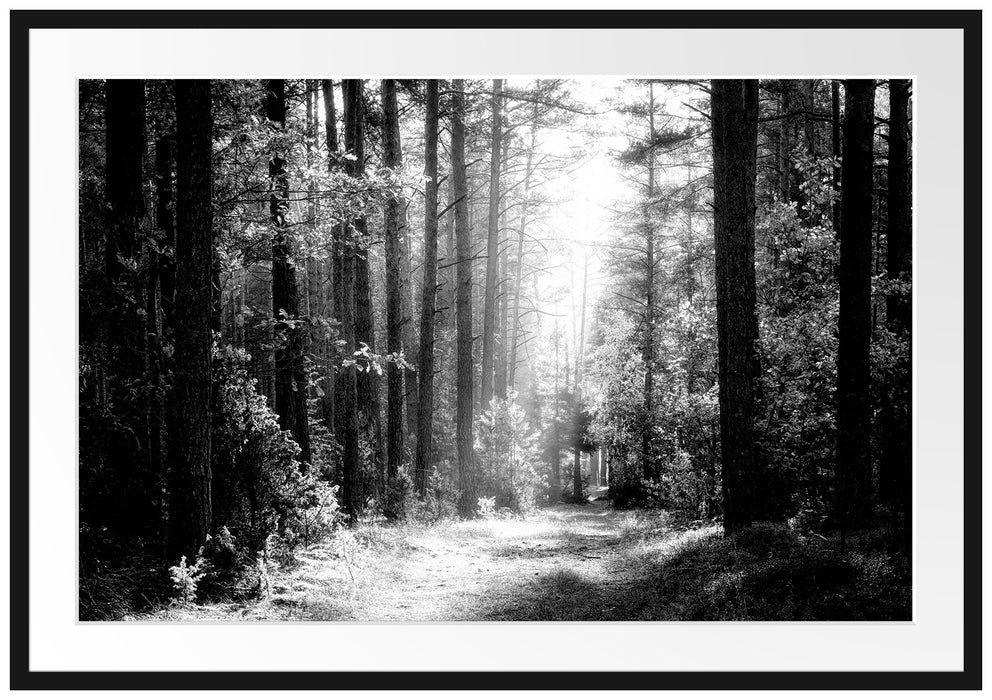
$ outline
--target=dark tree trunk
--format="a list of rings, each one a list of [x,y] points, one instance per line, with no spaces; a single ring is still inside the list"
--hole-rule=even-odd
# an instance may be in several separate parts
[[[872,413],[869,393],[870,377],[873,149],[874,111],[874,82],[870,80],[847,80],[846,85],[846,102],[844,126],[844,157],[842,171],[839,332],[837,378],[837,438],[835,504],[837,520],[844,530],[863,524],[871,513],[871,455],[870,442]]]
[[[153,478],[160,481],[165,477],[163,469],[163,433],[162,372],[162,340],[173,319],[175,284],[174,250],[175,242],[175,223],[172,211],[174,196],[172,134],[158,136],[155,143],[155,206],[158,240],[149,246],[148,271],[146,290],[146,332],[147,374],[152,388],[148,404],[148,433],[149,465]]]
[[[337,301],[342,293],[339,277],[341,272],[340,231],[336,230],[327,250],[328,255],[326,263],[327,276],[329,280],[326,306],[323,312],[329,317],[337,317],[338,312]],[[321,80],[325,117],[325,134],[328,156],[328,171],[333,172],[337,164],[338,137],[337,130],[337,119],[332,80]],[[321,402],[322,414],[325,424],[332,433],[337,434],[335,419],[336,396],[335,392],[336,382],[334,367],[335,351],[328,342],[325,349],[324,384],[324,395]]]
[[[125,267],[124,262],[140,255],[138,241],[139,225],[145,213],[143,186],[143,158],[145,146],[145,86],[143,80],[114,80],[106,80],[106,196],[109,209],[105,251],[107,276],[112,283],[118,281]]]
[[[418,372],[418,402],[416,456],[414,482],[417,493],[423,497],[426,490],[427,476],[432,460],[434,350],[435,306],[437,290],[438,184],[438,140],[439,86],[437,80],[428,80],[426,86],[425,151],[425,212],[423,277]]]
[[[274,151],[269,159],[270,193],[270,215],[272,226],[272,290],[274,326],[277,337],[275,353],[275,408],[281,429],[290,431],[300,448],[300,460],[306,464],[311,461],[306,395],[306,380],[304,362],[305,329],[299,311],[299,294],[295,264],[291,256],[289,233],[289,182],[284,154]],[[265,110],[267,118],[277,130],[285,130],[286,109],[285,80],[275,79],[266,82]]]
[[[359,441],[357,372],[355,364],[343,364],[338,369],[336,387],[335,425],[342,448],[342,498],[345,511],[352,519],[360,512],[362,501],[362,459]],[[337,255],[335,273],[335,312],[340,323],[342,346],[340,351],[342,359],[351,360],[357,348],[355,282],[356,259],[365,221],[356,220],[352,222],[355,230],[353,234],[344,224],[339,230],[340,237],[336,244]],[[345,140],[345,151],[356,158],[344,161],[347,175],[358,177],[362,174],[363,137],[361,97],[360,86],[353,90],[351,83],[360,81],[343,81]]]
[[[888,190],[887,275],[889,279],[907,281],[911,270],[912,223],[911,210],[911,173],[909,157],[909,98],[910,80],[890,80],[890,122],[889,135]],[[889,329],[897,333],[910,332],[912,325],[912,312],[909,294],[892,294],[887,297],[886,314]]]
[[[149,396],[145,391],[135,392],[135,388],[144,386],[143,375],[149,368],[147,325],[142,319],[142,300],[147,296],[149,280],[142,279],[132,270],[141,256],[145,231],[141,231],[145,210],[143,161],[145,148],[145,84],[143,80],[107,80],[106,86],[105,124],[106,128],[106,218],[105,235],[106,305],[111,311],[106,316],[106,362],[107,398],[116,416],[123,418],[122,428],[134,431],[139,440],[117,439],[108,454],[109,468],[117,477],[112,488],[120,502],[114,519],[124,531],[152,530],[159,525],[153,506],[158,499],[155,493],[156,473],[150,459],[150,438],[147,418],[150,405]]]
[[[354,268],[355,339],[359,350],[365,346],[372,355],[376,350],[374,313],[372,304],[370,254],[371,243],[364,216],[358,216],[352,222],[358,244],[353,248]],[[360,371],[356,378],[358,419],[360,439],[371,451],[376,477],[374,488],[378,495],[383,492],[385,477],[385,460],[379,401],[379,374],[374,371]],[[345,80],[346,90],[346,150],[356,158],[348,161],[347,172],[354,178],[364,177],[364,149],[365,129],[364,80]]]
[[[464,80],[453,81],[451,155],[455,204],[455,227],[457,270],[456,308],[457,324],[457,380],[456,439],[460,490],[459,511],[464,516],[471,516],[476,510],[476,492],[473,438],[473,366],[472,349],[473,337],[472,314],[472,255],[471,234],[468,224],[468,195],[465,156],[465,111]]]
[[[402,254],[400,236],[404,204],[398,194],[389,197],[385,205],[384,218],[386,273],[386,352],[398,358],[404,351],[402,326],[400,258]],[[388,362],[386,369],[387,392],[386,431],[386,484],[392,485],[404,460],[403,371],[395,362]],[[396,84],[394,80],[382,80],[381,93],[383,116],[383,163],[386,168],[399,169],[402,163]]]
[[[712,126],[714,181],[714,225],[716,258],[720,428],[722,460],[724,528],[729,533],[747,526],[753,518],[753,498],[756,490],[755,477],[754,432],[756,367],[755,345],[757,338],[756,293],[754,258],[758,86],[756,80],[713,80],[712,85]]]
[[[214,251],[212,201],[212,134],[211,89],[210,80],[176,80],[177,177],[176,306],[183,311],[176,315],[174,337],[174,374],[172,395],[170,441],[172,466],[169,539],[170,561],[184,555],[192,561],[211,528],[211,368],[213,289],[212,282]]]
[[[779,148],[778,159],[779,193],[782,201],[788,203],[791,199],[791,179],[790,175],[792,156],[791,158],[792,142],[792,120],[789,115],[792,108],[791,101],[795,80],[780,80],[779,113],[781,117],[779,124]]]
[[[325,129],[327,148],[329,156],[335,154],[338,148],[337,120],[332,80],[325,79],[321,81],[322,94],[324,102],[325,120]],[[329,158],[329,167],[333,168],[334,158]]]
[[[412,458],[416,452],[418,401],[419,403],[418,375],[416,367],[417,359],[417,338],[419,333],[418,324],[414,324],[415,308],[414,300],[415,292],[413,269],[412,231],[408,223],[409,202],[404,202],[401,219],[401,258],[400,262],[401,278],[401,328],[405,357],[408,364],[403,371],[407,440],[405,447],[408,458]]]
[[[501,106],[502,98],[502,80],[492,80],[493,93],[491,103],[492,113],[487,248],[482,347],[481,386],[481,410],[487,411],[493,395],[493,387],[495,356],[496,297],[499,266],[499,220],[500,198],[500,163],[502,136]]]
[[[155,144],[156,223],[160,232],[159,249],[157,257],[157,269],[159,281],[160,308],[162,316],[161,326],[164,335],[171,329],[174,312],[175,282],[174,248],[175,244],[175,225],[172,209],[174,198],[173,171],[174,166],[173,141],[172,134],[159,136]]]
[[[887,278],[892,281],[910,282],[911,268],[912,222],[911,208],[912,204],[910,150],[910,80],[891,80],[889,87],[890,96],[888,178]],[[908,552],[911,548],[912,474],[912,402],[911,397],[912,353],[908,350],[899,370],[903,380],[892,389],[880,414],[884,451],[880,466],[880,487],[895,519],[902,514],[902,523],[894,519],[894,525],[902,528],[903,544]],[[887,328],[911,345],[912,339],[912,313],[911,298],[908,292],[889,294],[886,305]]]

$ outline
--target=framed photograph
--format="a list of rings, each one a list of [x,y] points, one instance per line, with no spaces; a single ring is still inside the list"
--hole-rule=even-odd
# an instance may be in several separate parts
[[[976,689],[981,687],[981,11],[302,10],[11,11],[11,314],[11,475],[11,684],[13,689]]]

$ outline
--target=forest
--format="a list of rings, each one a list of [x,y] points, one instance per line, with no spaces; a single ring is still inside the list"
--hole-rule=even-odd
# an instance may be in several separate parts
[[[79,616],[81,620],[909,620],[912,600],[912,81],[899,79],[545,79],[112,79],[79,81],[79,432]]]

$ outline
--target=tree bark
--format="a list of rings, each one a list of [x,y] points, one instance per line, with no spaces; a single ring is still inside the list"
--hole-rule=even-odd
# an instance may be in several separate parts
[[[359,436],[357,370],[353,360],[357,348],[355,284],[356,250],[364,230],[364,221],[352,221],[355,231],[354,236],[345,224],[339,228],[340,239],[336,242],[337,255],[336,266],[335,311],[340,322],[342,346],[341,351],[343,362],[337,373],[336,392],[335,424],[342,447],[342,499],[345,511],[352,519],[361,511],[362,495],[362,459],[359,443]],[[349,176],[358,177],[362,174],[363,136],[360,86],[352,86],[353,81],[343,81],[343,88],[346,153],[356,157],[345,160],[345,171]]]
[[[500,198],[500,169],[502,134],[502,117],[501,113],[502,93],[502,80],[497,79],[492,82],[493,95],[491,101],[492,118],[491,131],[490,172],[487,249],[482,348],[481,383],[481,410],[487,411],[493,395],[497,280],[499,268],[499,220]]]
[[[871,512],[871,406],[869,393],[870,383],[873,133],[874,129],[874,82],[870,80],[847,80],[846,85],[846,102],[844,126],[844,158],[842,170],[839,333],[838,337],[837,396],[836,519],[844,530],[864,524]]]
[[[174,338],[174,371],[170,438],[172,473],[170,513],[170,561],[185,555],[192,562],[211,528],[211,362],[212,344],[211,323],[213,304],[212,274],[214,254],[213,214],[211,198],[212,180],[212,135],[211,86],[209,80],[177,80],[175,84],[177,131],[177,182],[176,305],[183,312],[176,315]]]
[[[112,284],[117,282],[125,268],[124,261],[133,259],[141,253],[138,244],[139,225],[145,213],[143,186],[143,158],[145,146],[145,86],[143,80],[127,80],[115,79],[106,81],[106,195],[109,211],[105,250],[107,275]]]
[[[754,431],[756,364],[755,346],[757,339],[756,293],[754,258],[756,155],[757,147],[758,84],[756,80],[713,80],[711,105],[714,176],[714,222],[716,261],[720,427],[722,460],[724,528],[728,534],[747,526],[753,518],[754,472]]]
[[[335,318],[338,312],[336,302],[343,294],[339,277],[341,272],[340,231],[336,229],[327,248],[327,259],[326,263],[328,292],[324,312],[328,317]],[[325,117],[325,135],[328,159],[327,163],[329,172],[333,172],[337,165],[338,142],[336,109],[333,88],[333,81],[324,78],[321,83]],[[335,422],[336,388],[337,381],[334,369],[334,361],[336,353],[330,343],[325,343],[324,372],[324,395],[321,402],[322,414],[325,424],[332,433],[337,435],[337,427]]]
[[[909,157],[909,98],[910,80],[890,80],[890,113],[887,211],[888,215],[887,246],[887,275],[890,280],[906,280],[911,271],[910,261],[912,241],[911,192],[911,171]],[[912,325],[912,309],[908,295],[892,294],[887,297],[886,314],[889,329],[897,333],[910,332]]]
[[[910,80],[891,80],[889,84],[890,106],[888,143],[887,250],[886,271],[889,281],[911,282],[912,204],[910,151]],[[912,399],[911,395],[912,353],[908,351],[898,371],[904,378],[902,387],[893,386],[879,415],[883,449],[879,480],[883,498],[889,504],[895,528],[901,525],[904,547],[911,551],[912,489]],[[912,312],[911,297],[903,292],[888,295],[886,302],[887,329],[912,346]]]
[[[354,268],[355,339],[359,350],[365,346],[372,355],[376,352],[374,310],[372,305],[370,254],[371,243],[365,217],[359,216],[353,220],[353,227],[359,244],[353,248]],[[358,420],[360,439],[370,451],[373,460],[376,482],[373,486],[378,496],[383,492],[385,477],[385,460],[379,399],[379,373],[372,370],[358,372],[356,377]],[[346,150],[356,158],[348,161],[348,173],[355,178],[364,177],[365,143],[365,123],[364,80],[344,80],[347,87],[347,106],[346,117],[349,121],[346,131]]]
[[[456,379],[457,384],[456,437],[460,489],[459,510],[463,516],[471,516],[476,510],[476,482],[473,440],[473,367],[472,349],[473,337],[472,314],[472,267],[471,234],[468,224],[468,195],[465,156],[465,112],[464,79],[453,80],[451,139],[451,153],[455,206],[455,227],[457,270],[456,275],[457,358]]]
[[[437,280],[438,196],[438,179],[439,85],[437,80],[428,80],[426,86],[425,151],[425,210],[423,278],[418,369],[418,401],[416,455],[414,481],[415,489],[420,496],[425,495],[428,472],[432,461],[434,346]]]
[[[306,394],[306,378],[304,365],[305,331],[299,309],[299,294],[295,264],[291,256],[289,233],[289,182],[284,154],[274,150],[269,159],[270,193],[270,217],[272,225],[272,290],[274,326],[277,337],[275,352],[276,391],[275,408],[281,429],[290,431],[300,450],[300,460],[308,465],[311,460]],[[266,117],[278,131],[285,131],[286,109],[285,81],[280,79],[267,80],[265,102]]]
[[[386,201],[384,215],[386,274],[386,352],[398,358],[403,354],[400,264],[401,250],[400,232],[404,205],[399,194],[393,194]],[[392,485],[404,460],[403,372],[396,362],[389,361],[386,368],[387,393],[386,456],[386,484]],[[386,168],[395,170],[401,168],[402,162],[396,84],[394,80],[381,80],[381,93],[383,116],[383,163]]]

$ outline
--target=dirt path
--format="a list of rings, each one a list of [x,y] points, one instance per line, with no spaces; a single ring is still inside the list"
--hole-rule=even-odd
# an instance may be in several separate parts
[[[684,537],[666,526],[664,515],[619,513],[608,509],[602,500],[585,505],[557,505],[520,519],[493,519],[453,522],[431,527],[358,527],[353,537],[309,549],[299,557],[299,566],[272,575],[272,595],[267,600],[166,610],[155,616],[161,619],[248,619],[396,621],[638,619],[640,592],[632,584],[645,561]]]

